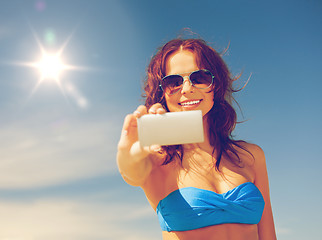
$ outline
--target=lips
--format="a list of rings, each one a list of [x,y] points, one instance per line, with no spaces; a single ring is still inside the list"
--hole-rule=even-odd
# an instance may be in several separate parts
[[[198,104],[203,100],[201,99],[197,100],[190,100],[184,101],[179,103],[180,106],[188,107],[197,105]]]

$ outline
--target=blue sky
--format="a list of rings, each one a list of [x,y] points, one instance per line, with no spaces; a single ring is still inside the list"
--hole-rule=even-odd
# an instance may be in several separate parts
[[[109,239],[130,240],[161,239],[161,234],[156,217],[140,188],[128,186],[119,175],[115,163],[116,147],[124,116],[142,103],[141,88],[148,62],[159,46],[178,35],[186,26],[202,37],[220,52],[229,45],[229,51],[223,56],[233,74],[243,73],[238,84],[242,85],[251,74],[251,80],[245,89],[236,95],[243,112],[245,123],[237,125],[235,137],[259,144],[265,151],[270,180],[272,206],[279,240],[321,239],[322,208],[320,203],[321,195],[321,150],[322,86],[322,3],[318,0],[253,1],[183,0],[166,1],[130,0],[111,1],[85,0],[54,1],[0,0],[0,240],[38,240],[42,239],[97,240]],[[38,61],[41,55],[40,45],[48,52],[56,52],[64,46],[61,57],[65,63],[76,67],[65,71],[59,76],[60,86],[56,81],[44,80],[39,85],[40,73],[35,69],[24,65]]]

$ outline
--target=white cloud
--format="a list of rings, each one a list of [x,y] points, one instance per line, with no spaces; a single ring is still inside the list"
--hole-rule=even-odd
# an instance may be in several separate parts
[[[130,204],[124,205],[116,203],[102,204],[103,203],[84,202],[72,200],[52,199],[40,199],[40,200],[28,202],[12,202],[0,201],[0,240],[39,240],[43,239],[52,240],[62,239],[75,240],[109,239],[128,240],[139,240],[157,239],[156,235],[162,236],[158,227],[152,228],[143,227],[139,230],[132,226],[132,223],[141,221],[141,226],[152,221],[157,221],[154,212],[150,206],[138,206],[135,204]],[[130,220],[128,216],[134,208],[137,216],[131,215]]]
[[[113,133],[113,124],[106,122],[80,122],[64,119],[39,126],[35,126],[30,119],[22,123],[16,123],[0,128],[0,189],[28,188],[45,186],[64,183],[70,181],[105,174],[111,171],[116,171],[115,155],[116,151],[115,130]]]

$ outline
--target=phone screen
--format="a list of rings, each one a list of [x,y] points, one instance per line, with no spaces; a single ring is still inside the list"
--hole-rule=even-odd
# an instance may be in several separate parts
[[[173,145],[182,144],[204,142],[204,136],[202,114],[202,110],[195,110],[193,111],[174,112],[170,112],[163,114],[150,114],[144,115],[137,119],[138,125],[138,135],[141,146],[149,146],[154,144],[163,145]]]

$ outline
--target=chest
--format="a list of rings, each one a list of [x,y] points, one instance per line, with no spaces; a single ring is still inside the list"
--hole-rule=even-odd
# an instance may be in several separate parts
[[[192,187],[200,188],[213,191],[219,193],[227,192],[229,190],[245,182],[253,182],[254,174],[251,167],[247,163],[247,159],[242,159],[240,164],[235,163],[226,157],[222,157],[218,170],[216,167],[217,160],[210,154],[203,152],[200,153],[188,154],[183,160],[182,165],[175,169],[173,169],[168,172],[169,176],[169,185],[175,184],[177,188]]]
[[[251,167],[247,164],[242,164],[242,167],[236,165],[226,158],[224,156],[221,161],[219,170],[215,168],[216,160],[212,155],[204,152],[185,153],[182,164],[178,161],[175,161],[167,165],[156,168],[151,175],[149,180],[144,189],[150,203],[154,207],[156,207],[159,201],[175,190],[180,188],[191,187],[199,188],[212,191],[218,193],[223,193],[228,191],[245,182],[253,182],[254,178],[254,174]],[[247,159],[241,159],[243,162],[247,163]]]

